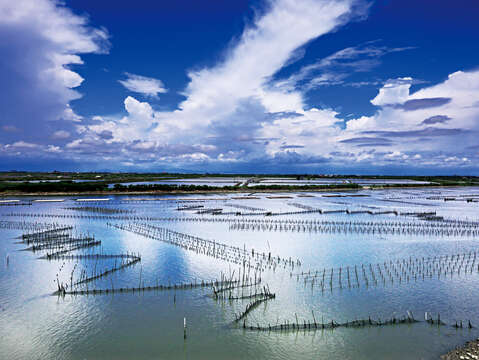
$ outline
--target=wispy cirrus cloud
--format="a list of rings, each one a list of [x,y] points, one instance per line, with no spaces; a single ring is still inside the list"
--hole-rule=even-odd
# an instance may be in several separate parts
[[[288,171],[314,171],[323,166],[333,167],[403,166],[421,166],[433,168],[470,166],[479,160],[477,141],[479,108],[477,100],[479,71],[454,72],[444,81],[411,93],[412,85],[423,82],[407,74],[385,81],[378,80],[369,73],[389,54],[413,50],[409,47],[385,47],[378,40],[343,49],[303,67],[286,79],[276,79],[278,72],[301,58],[308,50],[306,44],[357,17],[364,16],[367,4],[353,0],[271,0],[244,29],[215,65],[188,71],[189,82],[182,93],[184,98],[174,111],[156,111],[149,100],[168,91],[159,79],[127,73],[120,83],[135,94],[126,96],[122,104],[124,114],[108,114],[84,119],[74,113],[68,104],[79,94],[74,90],[83,81],[68,65],[80,64],[79,53],[106,51],[102,44],[107,35],[106,31],[89,27],[86,19],[76,16],[57,3],[41,0],[42,4],[50,4],[49,11],[74,23],[73,28],[87,42],[85,46],[57,45],[51,53],[68,54],[60,62],[40,63],[32,73],[52,67],[60,74],[52,77],[63,81],[41,85],[49,91],[46,103],[52,102],[59,115],[71,125],[48,130],[48,145],[22,136],[22,126],[7,117],[1,120],[0,136],[6,136],[0,145],[0,153],[13,159],[18,156],[51,158],[57,156],[75,163],[104,164],[121,167],[135,166],[139,169],[172,168],[199,170]],[[377,107],[373,115],[340,119],[338,112],[328,108],[318,109],[308,102],[308,93],[311,89],[334,84],[353,86],[376,85],[379,93],[370,100]],[[25,25],[28,20],[21,20],[18,28],[29,41],[36,35]],[[364,81],[348,82],[349,74],[364,74]],[[27,11],[29,21],[36,17]],[[38,51],[51,49],[42,45]],[[63,95],[49,90],[50,86]]]
[[[321,86],[326,86],[344,84],[348,85],[347,78],[355,73],[369,72],[382,63],[382,58],[388,54],[416,49],[413,47],[393,47],[381,46],[379,41],[371,41],[357,46],[345,48],[334,53],[311,64],[304,66],[297,72],[285,79],[278,80],[274,82],[275,86],[290,89],[294,89],[299,88],[308,91]],[[378,81],[367,81],[363,82],[355,82],[353,86],[360,86],[373,84]]]
[[[166,144],[213,146],[215,150],[207,154],[211,161],[240,156],[244,159],[253,159],[264,154],[264,147],[276,140],[257,140],[275,138],[275,136],[263,136],[264,126],[286,119],[294,120],[305,116],[302,92],[275,89],[270,87],[269,80],[278,71],[298,55],[297,50],[309,41],[327,33],[357,16],[363,16],[367,6],[364,2],[355,0],[330,0],[326,1],[306,0],[279,0],[267,2],[267,6],[262,12],[258,12],[253,22],[247,25],[233,45],[228,48],[222,60],[214,66],[189,72],[190,81],[182,94],[187,98],[178,105],[178,110],[171,112],[157,112],[146,102],[141,102],[130,95],[125,101],[126,117],[114,119],[110,117],[101,122],[83,127],[84,135],[97,137],[100,132],[106,130],[111,131],[113,138],[105,141],[110,142],[120,141],[124,142],[141,140]],[[252,142],[242,141],[246,138],[257,139]],[[157,86],[149,93],[154,93],[161,85]]]

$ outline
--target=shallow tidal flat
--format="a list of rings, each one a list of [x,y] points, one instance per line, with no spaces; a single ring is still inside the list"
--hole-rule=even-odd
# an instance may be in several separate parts
[[[479,232],[479,188],[407,189],[328,193],[275,193],[163,196],[106,196],[96,199],[65,197],[59,202],[38,202],[35,197],[14,198],[21,200],[15,207],[0,203],[0,261],[0,358],[125,359],[179,358],[212,359],[289,358],[360,359],[437,359],[452,349],[478,337],[479,261],[476,257]]]

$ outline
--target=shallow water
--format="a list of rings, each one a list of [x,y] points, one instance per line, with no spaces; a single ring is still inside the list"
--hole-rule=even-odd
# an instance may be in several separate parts
[[[329,178],[309,180],[299,180],[292,178],[262,178],[257,180],[257,182],[249,183],[248,186],[252,187],[260,185],[280,185],[295,186],[318,185],[330,185],[350,183],[356,183],[360,185],[402,184],[426,184],[430,182],[405,179],[347,179]],[[153,185],[157,184],[174,185],[186,185],[203,186],[201,185],[216,187],[235,186],[236,184],[246,182],[249,178],[235,178],[210,178],[188,179],[181,179],[163,180],[139,182],[125,182],[120,184],[125,186],[132,185]],[[108,188],[113,188],[115,184],[109,184]]]
[[[273,332],[250,331],[232,323],[235,313],[241,312],[251,300],[218,301],[212,298],[210,288],[101,295],[54,296],[57,274],[61,282],[69,283],[71,271],[76,264],[75,276],[81,270],[112,266],[112,261],[97,262],[89,260],[71,261],[38,259],[43,254],[20,250],[26,247],[15,239],[25,231],[14,229],[0,229],[0,359],[45,358],[78,359],[159,359],[182,358],[209,359],[291,358],[358,359],[437,359],[439,355],[479,335],[478,329],[456,329],[450,326],[432,326],[424,322],[385,327],[339,328],[332,330]],[[437,277],[366,286],[323,288],[296,275],[305,272],[358,265],[383,263],[391,260],[460,254],[477,250],[477,236],[461,235],[405,235],[378,233],[241,230],[230,229],[229,222],[207,221],[200,222],[137,220],[180,232],[258,252],[300,260],[301,266],[266,269],[262,274],[262,285],[267,285],[277,298],[263,303],[248,315],[246,324],[255,326],[298,321],[318,320],[342,322],[370,316],[374,319],[405,316],[408,310],[421,320],[426,310],[450,325],[459,319],[479,326],[479,274],[477,269],[471,273]],[[132,196],[113,196],[107,202],[79,203],[73,198],[64,198],[65,202],[0,207],[0,221],[18,221],[71,224],[80,232],[93,234],[100,241],[103,253],[140,253],[142,262],[89,284],[89,289],[190,282],[217,279],[223,274],[239,274],[240,266],[126,231],[108,227],[106,223],[126,224],[134,222],[130,217],[229,219],[253,219],[266,221],[289,220],[346,221],[384,223],[426,223],[416,217],[390,214],[305,213],[273,216],[257,215],[237,216],[235,212],[261,213],[241,206],[275,212],[301,211],[297,204],[328,210],[336,209],[409,212],[433,212],[447,220],[465,220],[477,222],[479,203],[461,199],[479,197],[479,188],[385,190],[335,193],[339,195],[366,195],[362,197],[328,197],[321,193],[285,194],[255,194],[259,199],[235,200],[238,194],[180,196],[205,202],[176,202],[177,197],[137,197],[155,199],[150,201],[131,201]],[[130,216],[129,220],[77,217],[106,214],[64,208],[85,206],[134,211],[127,214],[110,214]],[[178,211],[178,206],[194,205],[222,209],[227,215],[195,214],[196,210]],[[187,319],[187,339],[183,338],[183,318]],[[440,197],[455,197],[461,201],[443,201]],[[98,247],[76,253],[96,253]],[[66,214],[73,217],[52,217]]]

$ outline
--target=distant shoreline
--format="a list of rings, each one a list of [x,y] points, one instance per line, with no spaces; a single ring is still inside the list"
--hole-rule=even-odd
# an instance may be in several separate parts
[[[0,198],[12,196],[68,196],[101,195],[109,196],[120,195],[160,195],[246,193],[265,192],[276,193],[327,192],[392,189],[415,189],[479,186],[479,177],[473,176],[413,176],[359,175],[321,175],[307,174],[299,175],[229,174],[192,174],[170,173],[105,173],[13,172],[0,172]],[[226,181],[226,186],[220,186],[217,182]],[[289,180],[284,183],[276,180]],[[270,184],[267,180],[273,180]]]
[[[161,190],[139,191],[127,191],[110,190],[106,191],[64,192],[20,192],[16,191],[0,193],[0,198],[15,196],[76,196],[99,195],[178,195],[201,194],[225,194],[229,193],[234,194],[276,193],[307,193],[316,192],[320,193],[335,192],[355,192],[367,190],[378,190],[425,189],[436,189],[470,187],[479,187],[479,184],[475,185],[468,184],[466,185],[430,185],[426,184],[422,185],[418,184],[410,185],[402,185],[379,186],[372,186],[353,188],[343,188],[339,187],[335,188],[320,188],[314,189],[310,188],[306,189],[297,188],[291,189],[260,189],[256,190],[253,188],[249,189],[241,188],[234,190],[229,189],[223,190],[216,188],[209,190],[202,189],[200,190],[177,190],[167,191]]]

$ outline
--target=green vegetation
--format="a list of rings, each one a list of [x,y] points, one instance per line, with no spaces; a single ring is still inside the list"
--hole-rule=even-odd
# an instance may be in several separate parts
[[[108,184],[101,182],[83,182],[77,183],[70,181],[63,181],[59,182],[38,182],[40,183],[22,182],[18,183],[14,182],[0,182],[0,193],[47,193],[70,192],[95,192],[107,190]]]
[[[253,187],[241,186],[228,186],[222,187],[206,185],[145,184],[123,185],[119,183],[142,182],[151,182],[159,180],[171,180],[180,178],[185,179],[217,178],[234,176],[238,177],[255,179],[281,177],[293,180],[316,179],[324,179],[333,178],[333,176],[319,175],[262,175],[240,174],[235,175],[215,174],[189,174],[167,173],[100,173],[90,172],[86,173],[58,172],[45,173],[41,172],[0,172],[0,194],[69,193],[118,193],[141,192],[145,193],[156,192],[229,192],[248,191],[252,192],[263,191],[305,191],[343,189],[358,189],[363,188],[354,182],[355,179],[375,179],[382,180],[387,179],[402,180],[406,179],[429,182],[429,184],[372,184],[366,187],[373,189],[380,188],[395,188],[429,186],[479,186],[479,177],[471,176],[378,176],[334,175],[334,179],[351,179],[350,183],[323,185],[286,185],[264,184],[260,183]],[[110,184],[115,184],[112,188],[108,188]]]
[[[301,186],[281,185],[258,185],[253,188],[232,186],[220,187],[204,185],[143,184],[131,185],[127,185],[115,184],[113,188],[108,188],[108,183],[103,181],[87,182],[82,182],[63,181],[59,182],[38,182],[34,183],[28,182],[0,182],[0,192],[5,194],[12,193],[95,193],[99,192],[106,193],[157,192],[216,192],[259,191],[286,191],[340,189],[357,189],[362,188],[356,184],[314,185]]]
[[[92,172],[22,172],[12,171],[10,172],[0,172],[0,181],[27,181],[38,180],[43,181],[52,180],[61,181],[84,180],[93,180],[104,181],[109,183],[122,182],[145,181],[151,181],[165,179],[169,179],[181,177],[188,177],[188,175],[180,174],[156,173],[114,173]]]
[[[127,185],[115,184],[114,190],[122,192],[140,192],[144,191],[148,192],[151,191],[172,192],[176,191],[180,192],[182,191],[186,192],[205,191],[205,192],[212,191],[236,191],[240,190],[243,191],[246,189],[250,191],[283,191],[302,190],[335,189],[357,189],[362,188],[356,184],[321,185],[292,186],[290,185],[259,185],[252,187],[242,187],[228,186],[220,187],[204,185],[169,185],[163,184],[141,185]]]
[[[479,178],[477,177],[448,176],[436,177],[430,176],[424,177],[417,176],[413,177],[405,177],[401,179],[408,179],[412,180],[430,182],[430,184],[419,185],[420,186],[479,186]],[[381,187],[417,187],[418,184],[385,184]],[[393,179],[399,179],[398,177]],[[370,177],[371,179],[374,177]]]

